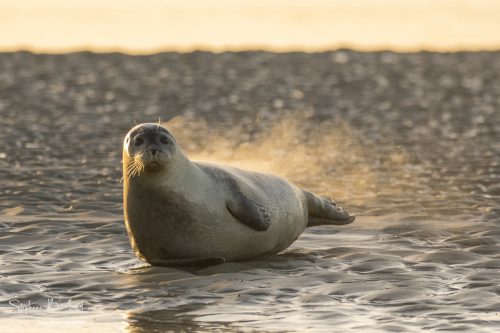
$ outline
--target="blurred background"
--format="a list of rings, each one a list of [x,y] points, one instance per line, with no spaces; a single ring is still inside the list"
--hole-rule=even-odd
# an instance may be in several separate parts
[[[150,53],[173,50],[189,51],[195,49],[218,51],[227,50],[260,49],[276,51],[302,50],[311,51],[329,50],[344,47],[365,50],[389,49],[398,51],[433,50],[443,51],[496,49],[500,47],[500,2],[495,0],[266,0],[220,0],[214,1],[192,0],[179,1],[169,0],[104,0],[73,1],[57,0],[1,0],[0,5],[0,50],[11,51],[23,49],[39,52],[59,52],[89,50],[102,52],[121,51],[132,53]]]

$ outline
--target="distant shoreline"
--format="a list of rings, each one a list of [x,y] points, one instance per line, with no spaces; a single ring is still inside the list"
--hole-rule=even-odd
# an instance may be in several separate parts
[[[415,54],[424,53],[447,54],[452,54],[465,53],[469,54],[480,53],[496,53],[500,52],[500,46],[495,48],[473,49],[439,50],[431,49],[399,50],[395,50],[390,48],[370,49],[366,49],[350,47],[329,48],[313,50],[306,50],[294,49],[286,50],[261,48],[257,47],[255,48],[229,49],[215,50],[207,48],[179,49],[157,49],[149,51],[145,51],[122,49],[88,49],[82,48],[55,50],[57,49],[32,49],[28,48],[12,49],[0,49],[0,55],[4,54],[25,53],[36,55],[59,55],[82,54],[109,55],[116,54],[128,56],[149,56],[163,54],[182,54],[205,53],[212,54],[235,53],[262,53],[285,54],[289,53],[294,54],[319,54],[343,51],[368,54],[373,53]]]
[[[85,50],[100,52],[121,52],[129,54],[150,54],[166,51],[190,52],[199,49],[218,52],[227,50],[236,51],[261,49],[276,52],[302,51],[314,52],[345,48],[363,51],[377,51],[383,49],[405,52],[425,50],[443,52],[487,50],[500,50],[500,2],[490,0],[465,0],[461,1],[439,0],[430,1],[414,0],[397,1],[391,0],[370,1],[362,0],[351,1],[337,0],[241,0],[237,1],[221,0],[210,2],[199,0],[187,0],[149,1],[145,3],[138,0],[104,2],[95,0],[71,3],[61,0],[40,1],[25,0],[18,3],[12,1],[0,4],[0,51],[13,51],[25,49],[39,53],[64,53]]]

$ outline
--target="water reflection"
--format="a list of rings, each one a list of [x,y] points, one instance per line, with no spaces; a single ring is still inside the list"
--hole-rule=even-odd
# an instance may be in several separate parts
[[[232,332],[236,329],[228,323],[220,322],[209,323],[197,321],[195,315],[191,315],[185,314],[207,306],[200,304],[198,305],[193,305],[177,308],[170,310],[157,310],[134,312],[127,313],[127,321],[128,323],[127,332],[134,333],[143,333],[167,331],[172,332]]]

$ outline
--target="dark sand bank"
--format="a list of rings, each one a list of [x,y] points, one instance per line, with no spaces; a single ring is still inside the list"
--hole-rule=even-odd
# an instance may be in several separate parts
[[[368,331],[392,332],[443,331],[494,332],[500,324],[500,205],[500,52],[399,54],[390,52],[362,53],[347,50],[314,54],[250,52],[234,53],[165,53],[148,56],[80,53],[60,55],[37,55],[24,52],[0,54],[0,285],[1,328],[36,314],[17,314],[9,300],[46,304],[46,299],[84,301],[88,325],[97,325],[94,317],[104,314],[128,314],[103,330],[118,330],[125,321],[133,332],[148,332],[160,327],[188,331],[246,329],[250,331]],[[286,253],[243,263],[230,263],[193,272],[147,267],[133,257],[123,226],[121,196],[121,140],[133,123],[159,120],[169,122],[181,145],[192,157],[210,159],[282,174],[314,191],[336,197],[359,216],[355,225],[309,229]],[[82,313],[62,314],[74,319]]]

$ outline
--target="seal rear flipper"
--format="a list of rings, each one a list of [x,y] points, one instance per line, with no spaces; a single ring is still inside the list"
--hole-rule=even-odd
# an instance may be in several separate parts
[[[153,259],[148,262],[152,265],[156,266],[177,267],[200,267],[211,266],[225,263],[226,261],[224,257],[209,257],[205,258],[201,257],[199,258],[191,258],[169,259]]]
[[[355,220],[355,216],[344,210],[332,200],[329,198],[320,197],[303,189],[307,201],[309,216],[308,227],[320,225],[342,225],[351,223]]]
[[[311,215],[309,215],[307,227],[310,227],[324,225],[343,225],[352,223],[355,219],[355,216],[350,215],[350,217],[345,219],[341,219],[335,220],[318,218],[318,217]]]
[[[264,231],[268,229],[270,225],[271,221],[271,217],[264,207],[258,203],[249,199],[241,194],[239,194],[227,201],[226,206],[229,212],[237,219],[248,226],[255,230],[260,231]]]

